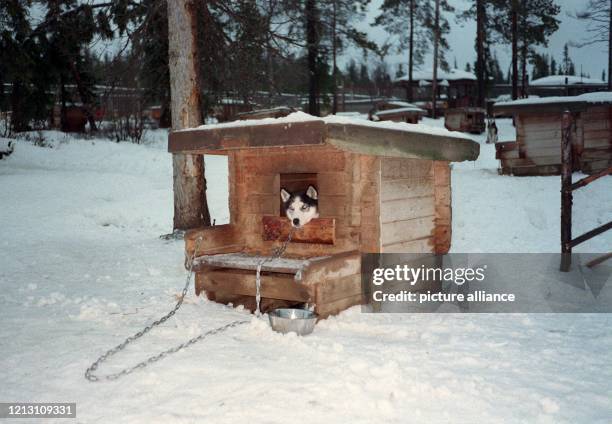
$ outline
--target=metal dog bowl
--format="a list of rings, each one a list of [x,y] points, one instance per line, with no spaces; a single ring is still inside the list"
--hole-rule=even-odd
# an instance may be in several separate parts
[[[269,313],[269,320],[273,330],[284,334],[290,332],[294,332],[301,336],[310,334],[313,330],[318,316],[313,312],[304,309],[288,308],[280,308],[274,310]]]

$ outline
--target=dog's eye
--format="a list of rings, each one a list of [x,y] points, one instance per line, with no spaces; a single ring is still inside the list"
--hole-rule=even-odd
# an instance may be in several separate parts
[[[302,211],[308,211],[310,207],[307,205],[303,205],[301,208]]]
[[[291,212],[295,211],[294,210],[294,208],[292,207],[288,207],[287,210]]]

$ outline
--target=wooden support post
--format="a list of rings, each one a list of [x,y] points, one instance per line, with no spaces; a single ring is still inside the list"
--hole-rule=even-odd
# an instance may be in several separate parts
[[[572,190],[572,154],[571,135],[572,117],[570,111],[564,111],[562,118],[562,129],[561,152],[562,165],[561,168],[561,261],[560,270],[564,272],[568,272],[571,266],[571,258],[572,201],[573,197]]]
[[[202,123],[198,70],[197,33],[197,17],[195,3],[191,0],[168,0],[169,65],[171,88],[171,98],[172,130],[197,127]],[[174,213],[174,219],[173,226],[174,230],[183,230],[210,225],[210,217],[206,197],[206,184],[204,176],[204,161],[201,155],[174,153],[173,159]]]

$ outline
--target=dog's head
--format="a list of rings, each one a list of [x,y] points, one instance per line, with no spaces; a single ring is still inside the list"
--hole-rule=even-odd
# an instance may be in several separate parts
[[[318,208],[318,194],[316,189],[311,184],[305,192],[291,193],[284,189],[281,189],[281,197],[286,215],[291,222],[292,226],[298,228],[304,226],[313,219],[319,217]]]

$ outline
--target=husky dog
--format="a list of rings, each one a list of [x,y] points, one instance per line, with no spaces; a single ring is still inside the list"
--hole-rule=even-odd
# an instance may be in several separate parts
[[[291,193],[283,188],[280,192],[285,212],[293,227],[299,228],[305,225],[313,219],[319,217],[318,204],[318,194],[316,189],[311,184],[305,192]]]

